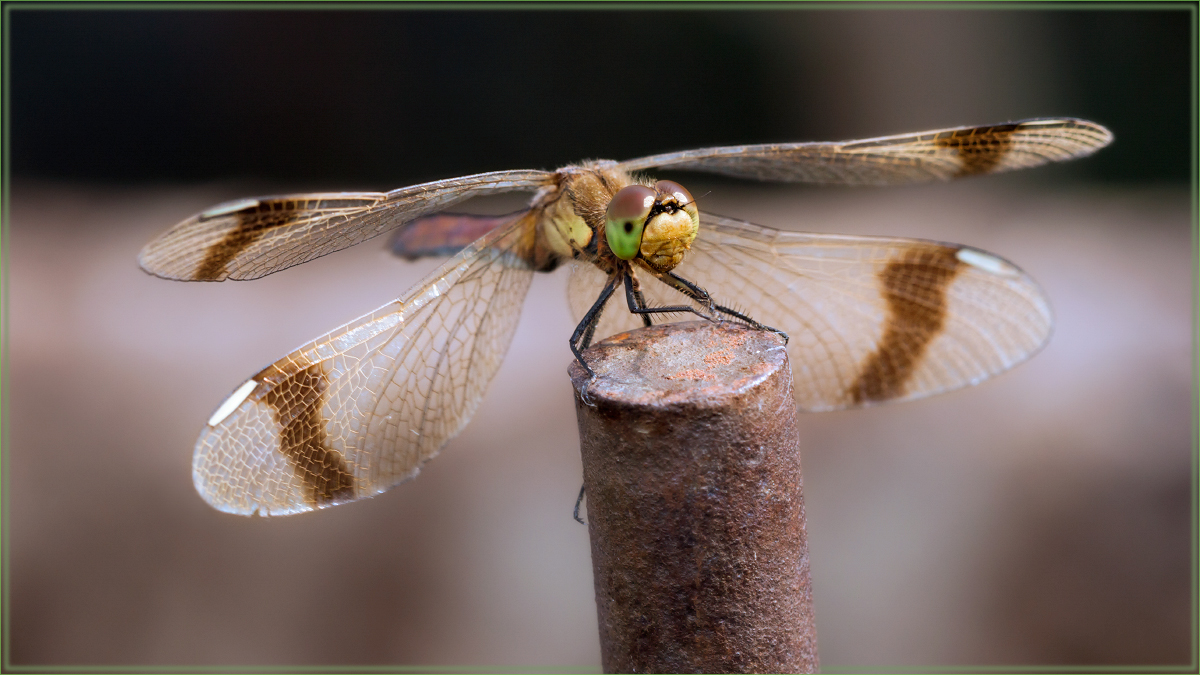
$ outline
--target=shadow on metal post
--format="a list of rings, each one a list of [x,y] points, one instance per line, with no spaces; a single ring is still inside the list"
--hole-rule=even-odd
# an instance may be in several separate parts
[[[791,369],[780,337],[734,324],[702,321],[649,327],[611,337],[584,353],[597,376],[591,383],[577,362],[569,368],[576,395],[604,672],[815,672],[819,668],[806,539],[801,473]],[[586,383],[589,406],[578,394]]]

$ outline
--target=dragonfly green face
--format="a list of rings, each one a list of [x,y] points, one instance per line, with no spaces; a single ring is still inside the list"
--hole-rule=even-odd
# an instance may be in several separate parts
[[[646,324],[665,314],[688,312],[713,320],[732,319],[787,334],[798,407],[814,412],[914,399],[979,382],[1028,358],[1046,342],[1052,325],[1049,307],[1039,286],[1012,263],[974,248],[912,239],[818,234],[782,231],[700,212],[691,194],[676,183],[647,178],[647,169],[694,170],[756,180],[853,185],[890,185],[1002,172],[1085,156],[1107,145],[1113,136],[1099,124],[1077,119],[1037,119],[980,127],[963,127],[837,143],[792,143],[716,147],[660,154],[621,162],[593,161],[552,170],[509,170],[446,179],[385,192],[303,194],[231,201],[188,218],[143,248],[138,261],[146,272],[169,279],[212,281],[259,278],[395,230],[394,250],[403,256],[454,255],[449,261],[394,301],[295,350],[236,387],[205,424],[193,451],[193,480],[202,497],[219,510],[242,514],[291,514],[375,495],[409,478],[469,421],[506,354],[533,274],[571,263],[570,297],[578,322],[569,347],[586,368],[582,351],[594,338]],[[527,209],[507,216],[463,216],[445,211],[471,197],[510,191],[534,192]],[[614,291],[623,284],[627,311],[603,311]],[[716,301],[728,297],[741,311]]]

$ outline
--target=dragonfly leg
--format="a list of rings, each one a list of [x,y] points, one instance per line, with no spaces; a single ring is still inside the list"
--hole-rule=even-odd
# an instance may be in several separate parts
[[[612,274],[596,301],[584,316],[582,320],[573,333],[570,340],[570,347],[575,357],[587,372],[590,378],[595,379],[595,373],[583,358],[580,344],[584,349],[589,345],[604,306],[615,290],[616,286],[622,279],[618,274]]]
[[[688,305],[683,305],[659,307],[646,307],[644,298],[639,299],[640,291],[635,290],[631,272],[627,269],[624,273],[627,304],[630,312],[645,317],[651,314],[665,314],[690,312],[706,319],[712,318],[702,313],[695,307]]]
[[[634,272],[630,269],[630,277],[633,281],[634,287],[632,294],[636,307],[640,309],[646,309],[647,305],[643,294],[640,288],[640,282]],[[649,327],[653,325],[650,314],[646,313],[641,315],[645,327]]]
[[[593,339],[596,328],[599,322],[597,316],[597,320],[591,323],[587,328],[580,342],[580,351],[585,350],[590,347]]]
[[[659,278],[666,283],[687,296],[702,304],[710,310],[715,309],[714,303],[709,293],[698,285],[671,272],[666,272]]]
[[[646,309],[647,307],[644,296],[641,290],[635,290],[633,293],[634,301],[639,309]],[[653,325],[651,315],[645,312],[642,316],[643,322],[645,327],[649,327]]]
[[[716,312],[730,316],[744,322],[755,329],[774,333],[782,337],[786,346],[789,339],[788,334],[781,330],[761,323],[739,311],[722,305],[715,304],[707,291],[695,284],[671,272],[667,272],[659,278],[684,294],[704,304]]]
[[[785,331],[763,324],[744,314],[733,309],[719,305],[714,305],[713,308],[719,312],[733,317],[748,324],[755,329],[774,333],[782,337],[785,345],[789,342],[789,336]]]
[[[579,515],[581,506],[585,495],[586,484],[582,485],[575,503],[573,514],[573,519],[582,524],[587,524]]]

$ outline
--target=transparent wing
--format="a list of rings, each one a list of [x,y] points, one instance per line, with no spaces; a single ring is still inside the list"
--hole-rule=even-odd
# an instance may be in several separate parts
[[[306,194],[248,199],[225,203],[187,219],[145,246],[139,256],[139,265],[149,273],[168,279],[218,281],[229,279],[255,279],[362,242],[426,214],[439,211],[461,201],[485,194],[537,189],[552,181],[552,171],[516,170],[473,175],[421,184],[383,193],[344,193]]]
[[[416,475],[420,467],[465,426],[482,398],[511,341],[532,274],[523,256],[530,223],[525,217],[486,234],[397,300],[297,349],[255,375],[232,394],[212,416],[196,443],[193,465],[194,486],[211,506],[230,513],[276,515],[306,511],[374,495]]]
[[[893,400],[914,399],[976,383],[1016,365],[1036,352],[1049,337],[1053,320],[1048,303],[1035,282],[1015,266],[989,253],[966,247],[912,239],[785,232],[703,213],[700,235],[676,273],[706,288],[716,301],[790,334],[788,349],[793,368],[797,401],[803,410],[816,411],[850,408]],[[581,270],[571,280],[571,302],[577,317],[598,292],[590,271]],[[679,304],[681,295],[643,272],[642,286],[650,305]],[[604,330],[635,328],[641,321],[614,301],[608,308]]]
[[[474,214],[440,213],[424,216],[409,222],[405,227],[398,229],[390,239],[389,248],[394,255],[410,260],[428,256],[448,257],[457,253],[483,235],[521,215],[522,211],[499,216]]]
[[[618,167],[628,171],[643,170],[655,167],[701,171],[758,180],[833,184],[880,185],[951,179],[962,176],[1007,171],[1085,156],[1111,143],[1112,134],[1101,125],[1078,119],[1036,119],[989,126],[956,128],[837,143],[791,143],[719,147],[662,154],[621,162]]]

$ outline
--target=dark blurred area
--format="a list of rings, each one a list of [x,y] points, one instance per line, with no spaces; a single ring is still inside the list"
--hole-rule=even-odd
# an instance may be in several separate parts
[[[245,177],[299,183],[396,185],[503,168],[552,168],[590,156],[621,159],[673,149],[770,141],[835,140],[1039,116],[1073,116],[1097,120],[1119,131],[1120,143],[1090,162],[1072,168],[1078,175],[1109,182],[1187,181],[1189,162],[1192,14],[1179,5],[1133,11],[948,9],[925,10],[832,9],[798,5],[764,11],[627,9],[623,11],[576,6],[569,11],[379,8],[337,11],[230,9],[61,9],[16,4],[8,14],[12,145],[13,175],[58,180],[164,183]]]
[[[936,5],[466,6],[94,6],[6,3],[5,406],[5,669],[322,667],[334,671],[410,663],[451,670],[596,670],[600,666],[587,532],[569,517],[581,476],[565,339],[572,329],[561,276],[537,276],[511,351],[474,420],[416,480],[377,498],[302,517],[246,520],[209,510],[191,488],[191,447],[203,422],[236,383],[289,349],[395,297],[437,264],[390,259],[377,241],[250,283],[176,284],[149,277],[135,267],[140,246],[173,223],[226,199],[297,190],[386,189],[449,176],[724,144],[846,139],[1035,117],[1074,116],[1108,125],[1117,140],[1093,157],[1060,166],[941,185],[852,190],[760,185],[682,173],[704,209],[783,229],[932,238],[976,245],[1017,262],[1043,285],[1057,314],[1054,338],[1031,362],[978,387],[914,403],[801,418],[806,508],[821,660],[824,671],[1196,669],[1194,350],[1195,5]],[[502,199],[479,207],[502,214],[521,202]]]

